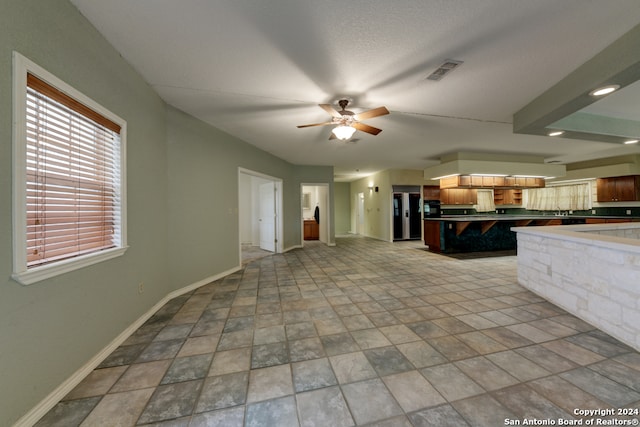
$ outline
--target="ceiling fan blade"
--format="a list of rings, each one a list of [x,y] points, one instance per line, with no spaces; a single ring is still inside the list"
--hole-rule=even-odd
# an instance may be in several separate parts
[[[332,122],[323,122],[325,123],[321,123],[302,125],[298,125],[297,128],[302,128],[318,126],[330,125],[334,123]]]
[[[377,108],[360,113],[359,113],[355,115],[355,119],[359,121],[375,117],[389,114],[389,112],[386,107],[382,106]]]
[[[340,118],[342,118],[342,115],[336,110],[335,110],[331,104],[320,104],[318,105],[322,108],[329,114],[333,117]]]
[[[377,135],[383,130],[361,123],[357,123],[357,122],[352,124],[352,127],[356,128],[356,129],[373,135]]]

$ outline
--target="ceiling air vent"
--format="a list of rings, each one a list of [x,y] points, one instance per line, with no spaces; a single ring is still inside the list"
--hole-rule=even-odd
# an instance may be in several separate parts
[[[427,77],[427,79],[437,81],[441,80],[443,78],[463,63],[462,61],[447,59],[442,65]]]

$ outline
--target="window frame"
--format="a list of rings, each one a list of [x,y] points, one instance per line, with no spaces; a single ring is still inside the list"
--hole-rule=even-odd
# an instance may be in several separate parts
[[[13,55],[13,271],[12,278],[24,286],[124,255],[127,249],[126,186],[126,121],[102,106],[22,55],[14,50]],[[92,110],[120,126],[120,150],[119,169],[120,175],[118,214],[119,220],[115,247],[73,257],[33,267],[27,267],[27,153],[26,125],[27,81],[27,74],[32,74]]]

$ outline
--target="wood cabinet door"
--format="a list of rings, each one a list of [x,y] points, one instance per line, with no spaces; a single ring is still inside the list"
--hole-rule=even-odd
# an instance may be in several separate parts
[[[450,190],[446,189],[441,189],[440,192],[440,203],[444,205],[449,204],[449,194]]]
[[[471,186],[472,182],[471,176],[465,175],[458,177],[458,186],[461,187],[467,187]]]
[[[441,204],[446,205],[466,205],[477,204],[477,190],[473,189],[442,189],[440,192],[440,198]]]
[[[597,178],[597,202],[604,202],[613,201],[615,198],[615,182],[610,178]]]
[[[597,202],[622,201],[636,201],[640,200],[640,181],[639,177],[635,175],[627,176],[605,178],[597,178]]]
[[[441,195],[440,194],[441,192],[440,187],[436,186],[423,186],[423,199],[426,200],[440,200]]]
[[[477,190],[473,189],[469,189],[471,190],[466,190],[463,196],[464,202],[461,204],[477,204]]]
[[[425,245],[427,245],[431,251],[439,252],[441,251],[440,242],[440,221],[424,221],[424,237]]]
[[[616,201],[633,201],[637,200],[636,177],[634,176],[622,176],[614,179],[615,185],[615,195]]]
[[[442,178],[440,179],[440,183],[439,187],[442,189],[450,188],[454,188],[458,187],[459,183],[459,176],[449,176],[451,177]]]
[[[471,176],[471,186],[476,187],[481,187],[483,184],[483,177],[481,176]]]
[[[606,219],[602,218],[587,218],[585,221],[586,224],[599,224],[606,223]]]

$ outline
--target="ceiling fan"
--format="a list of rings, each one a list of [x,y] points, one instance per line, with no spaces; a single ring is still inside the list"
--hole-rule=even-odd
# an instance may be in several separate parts
[[[356,130],[359,130],[374,135],[379,134],[382,130],[365,124],[360,122],[363,120],[389,114],[389,111],[384,106],[362,112],[357,114],[351,111],[345,109],[350,101],[346,99],[340,99],[337,104],[342,108],[339,112],[330,104],[320,104],[318,105],[333,117],[330,122],[302,125],[296,126],[300,128],[329,125],[336,125],[331,134],[330,139],[348,140]]]

